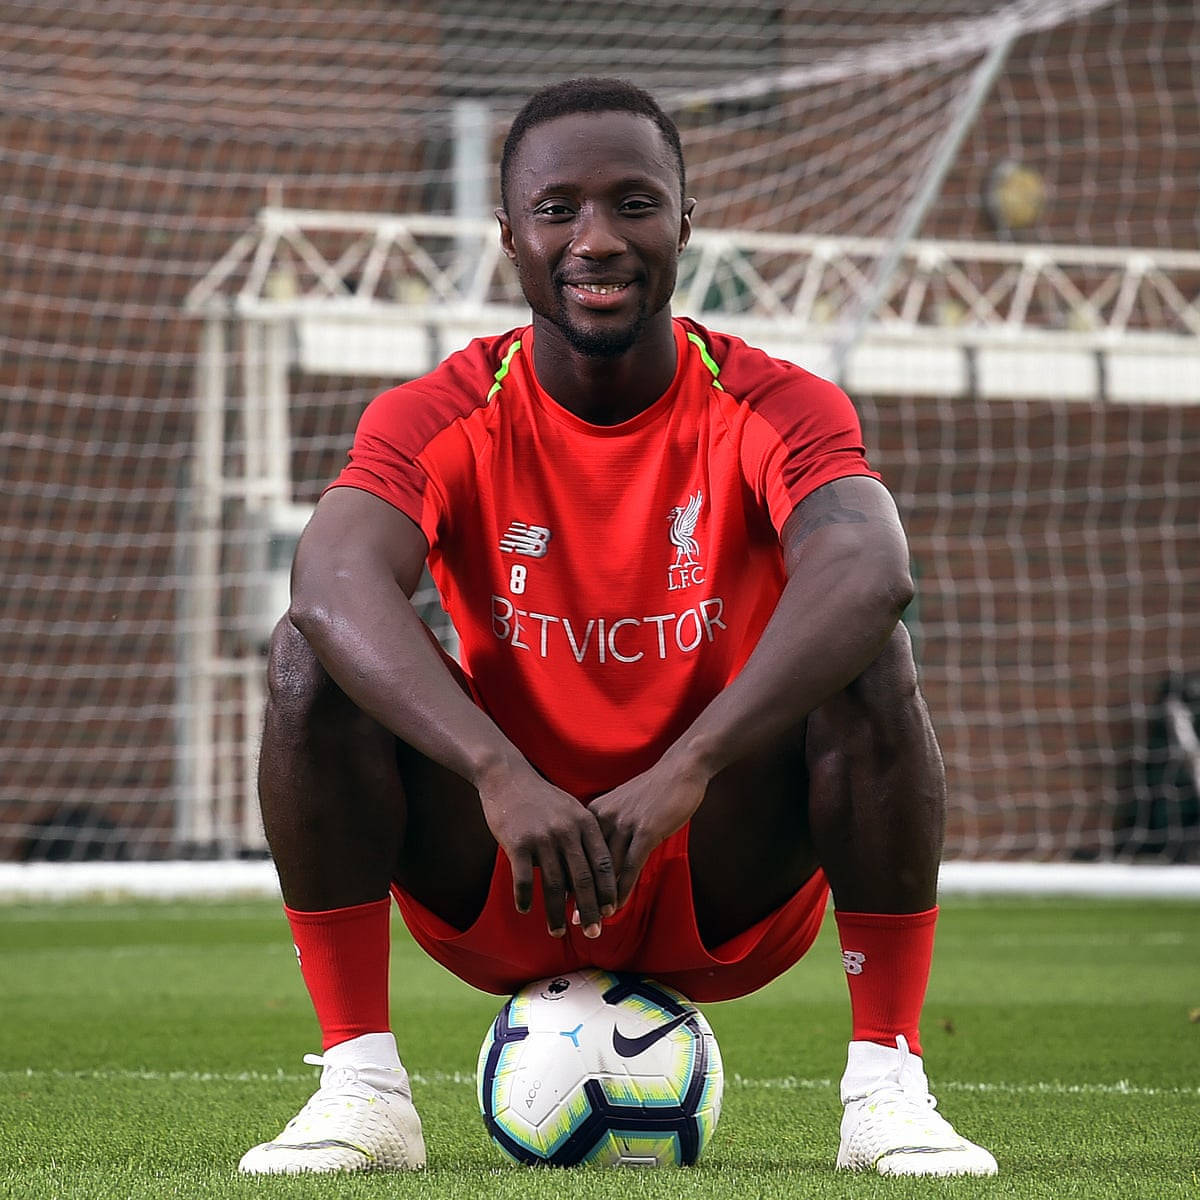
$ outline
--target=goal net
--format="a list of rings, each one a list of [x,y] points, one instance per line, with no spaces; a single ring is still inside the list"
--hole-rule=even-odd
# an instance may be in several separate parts
[[[323,486],[338,470],[365,402],[475,335],[522,321],[521,298],[488,229],[499,143],[522,98],[538,83],[583,74],[621,75],[653,90],[681,126],[698,220],[675,307],[843,381],[859,406],[870,451],[906,517],[920,595],[907,617],[946,758],[952,800],[947,855],[960,859],[1200,861],[1200,262],[1195,184],[1200,166],[1200,19],[1191,0],[892,0],[791,4],[757,0],[363,1],[252,6],[132,0],[92,7],[45,0],[8,5],[0,29],[0,400],[4,412],[0,624],[0,860],[142,859],[262,853],[253,789],[267,631],[286,603],[286,568],[297,531]],[[450,641],[433,595],[423,593],[426,615]]]

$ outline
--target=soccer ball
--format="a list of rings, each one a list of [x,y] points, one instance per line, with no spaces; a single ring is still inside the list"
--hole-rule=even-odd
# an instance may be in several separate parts
[[[590,968],[529,984],[513,996],[499,1012],[481,1046],[476,1075],[478,1100],[489,1134],[509,1157],[522,1164],[663,1166],[694,1164],[713,1134],[720,1113],[724,1077],[719,1048],[708,1022],[692,1004],[671,988],[636,975],[614,973]]]

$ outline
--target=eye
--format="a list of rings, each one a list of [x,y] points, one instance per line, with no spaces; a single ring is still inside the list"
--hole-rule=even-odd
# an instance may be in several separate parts
[[[658,205],[654,200],[644,197],[632,197],[622,202],[621,211],[626,214],[637,215],[656,209]]]
[[[573,211],[570,206],[561,201],[551,200],[537,205],[534,210],[534,215],[555,218],[570,216]]]

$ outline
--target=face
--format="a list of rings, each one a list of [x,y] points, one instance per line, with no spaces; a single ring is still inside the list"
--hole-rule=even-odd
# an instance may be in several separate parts
[[[528,130],[510,164],[507,211],[498,210],[503,248],[516,267],[523,292],[536,317],[550,324],[578,353],[595,358],[616,358],[634,346],[653,319],[669,320],[669,302],[675,286],[679,256],[690,235],[691,201],[682,211],[679,174],[671,151],[653,120],[627,111],[565,115]]]

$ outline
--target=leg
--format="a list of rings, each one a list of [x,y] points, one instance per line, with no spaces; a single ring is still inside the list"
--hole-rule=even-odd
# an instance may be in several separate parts
[[[806,799],[808,784],[801,731],[790,745],[732,765],[712,780],[703,802],[691,820],[688,853],[697,926],[705,945],[712,949],[754,925],[794,895],[819,866],[812,843]]]
[[[908,633],[901,624],[878,659],[851,685],[809,716],[806,758],[810,777],[810,817],[814,843],[839,909],[861,912],[908,913],[929,910],[936,902],[936,883],[944,836],[946,789],[941,754],[918,683]]]
[[[932,1105],[920,1051],[918,1024],[932,957],[937,877],[944,835],[946,788],[941,754],[918,683],[907,632],[901,624],[877,660],[853,684],[809,717],[807,748],[810,788],[809,812],[815,846],[832,888],[855,1026],[841,1089],[845,1109],[837,1166],[904,1175],[988,1175],[998,1170],[992,1154],[961,1137]]]
[[[483,907],[496,850],[473,790],[461,779],[420,757],[354,706],[326,674],[305,640],[285,618],[273,637],[269,666],[269,695],[259,775],[262,811],[302,969],[322,1030],[324,1056],[307,1056],[323,1068],[319,1090],[276,1139],[251,1149],[238,1167],[250,1174],[417,1169],[425,1164],[424,1142],[407,1075],[400,1062],[388,1022],[390,884],[395,878],[442,918],[466,926]]]
[[[497,847],[483,819],[476,793],[466,782],[404,746],[357,707],[334,685],[302,636],[285,618],[275,630],[268,667],[269,692],[259,771],[260,802],[267,839],[276,864],[285,903],[294,910],[321,911],[368,903],[386,897],[393,878],[449,923],[464,928],[482,909]]]
[[[996,1173],[996,1162],[987,1151],[961,1138],[931,1105],[916,1030],[930,965],[938,867],[944,827],[945,787],[941,756],[918,685],[907,632],[900,626],[882,654],[853,684],[809,716],[803,735],[762,762],[745,761],[716,779],[694,819],[689,849],[698,922],[710,947],[743,930],[788,897],[820,863],[833,890],[850,989],[855,1031],[841,1087],[845,1110],[838,1166],[890,1174],[947,1175]]]
[[[716,777],[693,821],[689,849],[698,922],[707,944],[714,945],[741,932],[792,895],[820,864],[828,877],[837,907],[843,911],[900,914],[924,912],[934,906],[945,819],[945,779],[940,751],[917,680],[907,631],[900,625],[880,657],[846,689],[813,713],[793,743],[756,758],[743,760]]]
[[[920,1055],[919,1022],[932,956],[937,874],[945,812],[945,783],[940,753],[918,685],[907,634],[901,625],[881,655],[857,680],[810,716],[807,752],[810,775],[810,812],[816,848],[831,885],[851,998],[855,1040],[895,1048],[900,1036]]]

